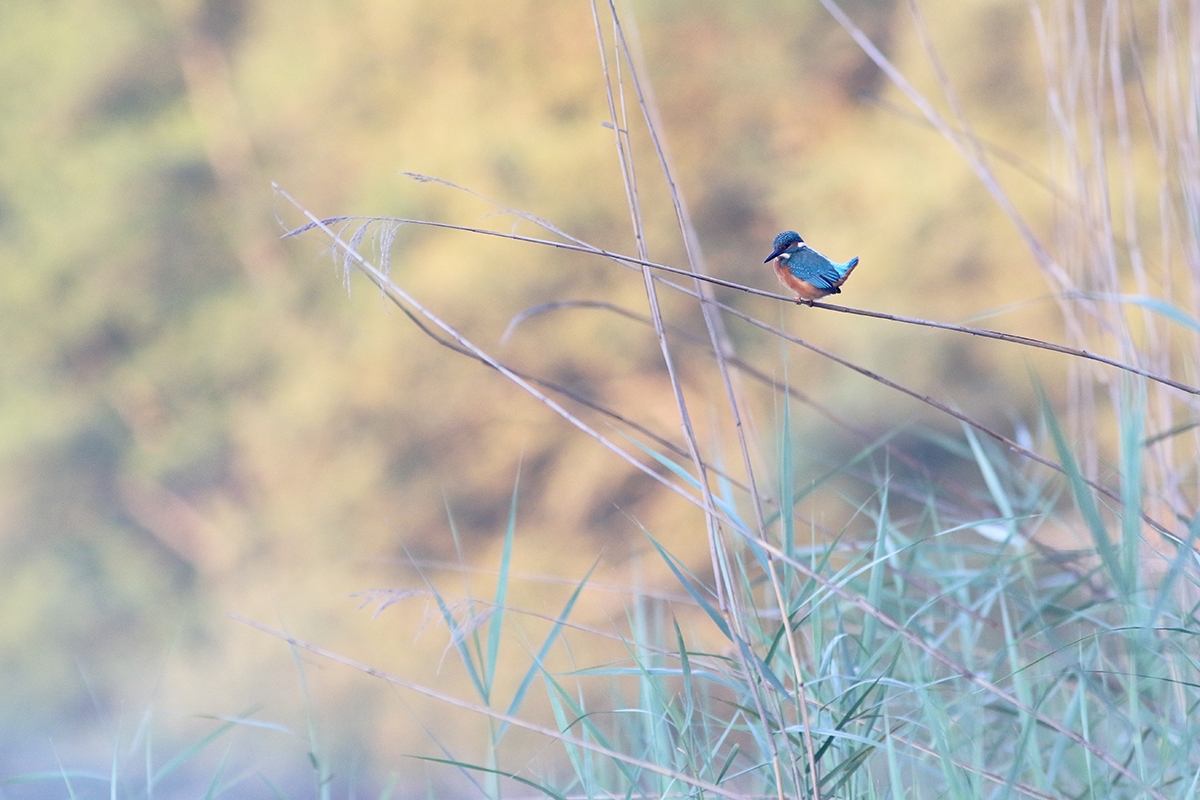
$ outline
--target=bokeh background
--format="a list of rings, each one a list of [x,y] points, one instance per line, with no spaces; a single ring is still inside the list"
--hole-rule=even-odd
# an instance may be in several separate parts
[[[251,713],[275,727],[239,731],[236,755],[286,788],[310,785],[310,727],[343,786],[371,787],[398,770],[406,787],[428,779],[401,754],[425,751],[431,736],[469,750],[477,736],[431,706],[343,669],[302,658],[228,614],[257,619],[379,667],[455,693],[468,686],[427,597],[412,597],[380,611],[366,589],[424,586],[414,561],[448,593],[487,592],[519,478],[514,568],[527,578],[511,602],[552,615],[593,563],[597,587],[579,613],[599,629],[622,627],[630,592],[665,592],[668,572],[646,555],[642,527],[679,552],[706,558],[701,519],[488,370],[433,343],[364,281],[345,283],[327,242],[317,233],[279,239],[306,220],[271,189],[274,181],[318,216],[389,215],[542,235],[475,195],[404,176],[405,171],[441,177],[612,251],[635,252],[589,4],[539,0],[6,0],[0,7],[0,723],[0,778],[66,765],[91,766],[197,741],[219,717]],[[775,232],[792,228],[835,259],[862,258],[841,302],[880,311],[991,327],[1105,349],[1064,326],[1061,294],[976,174],[818,2],[639,0],[622,9],[709,272],[730,281],[776,290],[765,256]],[[513,315],[550,300],[604,300],[644,313],[641,275],[583,255],[409,224],[390,246],[392,278],[491,352],[678,439],[675,409],[657,343],[646,328],[595,308],[538,315],[500,341]],[[1062,206],[1063,144],[1052,125],[1047,57],[1072,30],[1100,43],[1111,6],[1126,59],[1153,68],[1164,5],[1081,2],[1082,16],[1017,0],[932,0],[920,4],[929,35],[962,108],[947,100],[908,2],[851,0],[840,6],[948,120],[968,119],[987,146],[998,180],[1038,237],[1054,243]],[[1065,362],[991,342],[797,308],[722,290],[720,298],[1012,433],[1036,415],[1031,368],[1063,399]],[[732,325],[739,355],[794,384],[873,435],[895,432],[934,471],[945,466],[912,430],[958,431],[952,422],[803,351],[782,358],[777,340]],[[654,152],[632,105],[632,132],[651,259],[684,266],[682,241]],[[863,444],[816,413],[800,412],[798,440],[813,472]],[[1144,223],[1157,219],[1159,183],[1148,128],[1132,130],[1133,195],[1146,198]],[[720,393],[683,359],[701,431],[720,427]],[[666,294],[671,323],[702,332],[694,302]],[[751,435],[770,443],[779,422],[764,398]],[[1147,247],[1150,274],[1159,275],[1161,249]],[[1195,271],[1194,252],[1171,257]]]

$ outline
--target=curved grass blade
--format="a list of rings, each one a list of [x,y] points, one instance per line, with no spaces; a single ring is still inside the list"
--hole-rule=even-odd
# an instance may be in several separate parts
[[[557,800],[568,800],[565,796],[554,791],[545,786],[511,772],[482,766],[460,761],[427,756],[411,756],[418,760],[449,765],[462,769],[476,771],[499,777],[505,777],[520,783]]]
[[[558,639],[564,624],[568,618],[585,585],[600,562],[598,558],[574,590],[534,659],[533,663],[527,671],[512,700],[506,713],[510,716],[515,716],[525,697],[535,675],[544,669],[543,664],[552,646]],[[503,721],[495,738],[497,745],[508,728],[508,723]]]
[[[494,678],[503,625],[504,612],[506,600],[513,541],[515,532],[519,482],[519,470],[513,489],[508,522],[502,552],[492,614],[488,623],[487,657],[484,666],[485,680],[490,691]]]
[[[1083,475],[1067,442],[1057,417],[1046,395],[1041,382],[1035,379],[1035,386],[1045,422],[1054,442],[1059,459],[1072,491],[1076,506],[1091,534],[1101,560],[1112,577],[1120,586],[1127,587],[1127,581],[1119,556],[1102,519],[1094,496]]]
[[[677,564],[673,556],[664,548],[647,532],[646,536],[675,575],[678,581],[728,640],[733,641],[732,635],[726,622],[720,613],[700,592]]]

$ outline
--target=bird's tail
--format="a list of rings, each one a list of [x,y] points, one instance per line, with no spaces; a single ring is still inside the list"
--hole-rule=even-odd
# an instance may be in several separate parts
[[[859,258],[856,256],[842,266],[843,271],[836,285],[840,287],[848,278],[853,270],[859,262]]]

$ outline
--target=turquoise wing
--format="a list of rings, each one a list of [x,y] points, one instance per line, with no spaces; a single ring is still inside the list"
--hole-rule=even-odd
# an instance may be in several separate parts
[[[787,263],[790,271],[793,275],[819,289],[831,292],[839,287],[849,273],[857,263],[857,257],[844,264],[834,262],[810,248],[806,246],[793,254]]]

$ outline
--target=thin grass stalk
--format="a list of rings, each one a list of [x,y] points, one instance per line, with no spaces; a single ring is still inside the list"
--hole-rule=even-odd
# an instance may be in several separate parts
[[[638,102],[667,186],[683,241],[690,272],[695,276],[695,288],[705,300],[713,300],[710,286],[699,277],[707,274],[703,267],[703,256],[685,199],[679,189],[660,133],[661,121],[656,104],[649,95],[651,91],[637,70],[632,68],[635,53],[629,45],[613,1],[609,0],[609,7],[614,19],[614,28],[624,57],[631,66],[631,77]],[[714,358],[725,389],[753,506],[760,532],[765,536],[765,523],[760,505],[754,470],[744,429],[740,404],[728,367],[728,361],[733,355],[733,347],[723,319],[709,303],[701,303],[701,309],[712,344]]]
[[[656,105],[648,99],[649,87],[644,85],[637,69],[633,68],[633,57],[613,0],[608,0],[616,37],[627,63],[631,64],[631,80],[664,177],[682,236],[689,268],[694,274],[703,274],[701,251],[685,201],[674,177],[664,143],[659,133],[659,119]],[[709,284],[694,278],[694,287],[701,300],[701,309],[712,343],[712,351],[725,391],[742,460],[760,538],[766,538],[766,529],[762,506],[739,406],[738,393],[734,389],[728,363],[732,345],[722,318],[710,301],[714,299]],[[803,676],[787,606],[774,567],[769,563],[766,571],[776,598],[787,641],[788,651],[791,662],[813,794],[814,798],[820,798],[819,779],[809,728]],[[652,282],[648,268],[643,268],[648,285]],[[800,794],[799,777],[795,775],[796,791]],[[643,259],[648,257],[643,249],[638,255]]]
[[[686,444],[696,472],[704,503],[704,514],[720,609],[731,631],[736,631],[742,617],[732,585],[729,581],[725,549],[716,516],[705,461],[701,455],[680,382],[674,368],[673,358],[667,341],[654,277],[649,267],[643,265],[641,269],[655,331],[669,376]],[[611,123],[616,137],[618,155],[640,259],[648,260],[637,189],[636,173],[632,157],[620,64],[623,55],[628,59],[628,50],[617,43],[621,38],[619,21],[615,8],[610,7],[614,29],[614,45],[618,48],[616,62],[617,86],[621,93],[620,120],[612,90],[613,78],[604,55],[606,49],[599,21],[599,13],[594,0],[592,8],[604,76]],[[767,737],[776,773],[776,781],[783,800],[779,758],[774,741],[774,735],[769,732]],[[755,681],[750,681],[751,694],[763,720],[767,719]],[[749,677],[754,667],[745,661],[742,666]],[[740,648],[735,648],[740,658]],[[635,70],[632,79],[637,80]]]
[[[658,131],[657,118],[638,73],[615,4],[610,0],[609,7],[614,29],[614,43],[618,48],[618,68],[622,55],[629,66],[635,93],[660,164],[683,236],[688,261],[692,272],[698,272],[699,249],[685,204],[676,184]],[[701,303],[719,371],[726,390],[760,535],[764,535],[762,510],[736,396],[725,360],[730,343],[722,322],[709,305]],[[651,303],[655,329],[667,360],[684,430],[707,505],[712,503],[704,459],[700,457],[681,389],[670,365],[670,356],[658,306],[654,277],[648,267],[643,266],[643,276]],[[744,615],[731,582],[723,540],[717,518],[706,513],[706,524],[713,553],[718,590],[728,581],[727,601],[731,604],[725,615],[731,629],[744,641],[748,641],[742,622]],[[623,163],[627,192],[636,187],[632,159],[625,161],[628,150],[618,147]],[[805,731],[814,798],[819,798],[816,767],[805,719]],[[778,789],[783,800],[779,755],[774,749],[774,735],[769,733]],[[789,629],[789,650],[793,657],[798,691],[803,693],[799,664],[795,659],[795,646]],[[780,604],[781,615],[787,624],[787,611],[773,570],[768,570]],[[613,103],[610,80],[606,69],[606,84],[614,128],[617,124]],[[761,720],[767,721],[759,694],[751,689]],[[643,235],[638,235],[639,255],[644,261],[647,257]],[[702,294],[710,291],[703,283],[695,281],[696,290]],[[756,668],[748,661],[743,662],[748,676]],[[793,772],[793,780],[800,795],[799,776]],[[634,224],[640,229],[641,217],[634,213]],[[805,716],[807,707],[801,697],[800,708]],[[624,95],[622,90],[622,116],[624,120]],[[627,121],[625,145],[628,149]],[[593,17],[598,16],[593,2]],[[623,86],[618,74],[618,87]]]
[[[717,582],[718,602],[723,614],[729,617],[731,600],[720,576],[719,533],[716,529],[712,513],[715,509],[707,477],[706,464],[700,453],[669,345],[667,341],[655,284],[650,268],[644,265],[641,269],[654,329],[667,370],[689,456],[693,463],[702,494],[711,555]],[[613,77],[605,55],[606,48],[600,24],[599,11],[594,0],[592,9],[605,84],[611,124],[616,138],[616,147],[640,261],[648,261],[635,172],[630,148],[620,67],[621,54],[618,49],[616,61],[617,85],[621,92],[620,117],[612,89]],[[617,23],[615,12],[612,19],[615,27]]]

